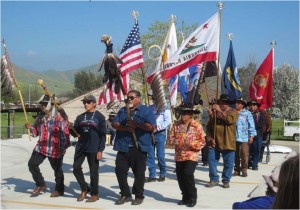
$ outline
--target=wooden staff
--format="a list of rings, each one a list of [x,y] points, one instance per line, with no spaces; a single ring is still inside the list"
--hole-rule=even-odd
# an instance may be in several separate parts
[[[21,91],[15,76],[14,73],[13,66],[10,60],[7,49],[4,39],[2,41],[6,56],[8,65],[9,66],[9,70],[11,74],[11,76],[16,87],[18,92],[21,103],[23,110],[25,118],[25,122],[26,124],[30,123],[28,119],[27,113],[26,110],[23,99]],[[30,131],[31,130],[27,129],[28,137],[29,135],[29,140],[31,141]]]
[[[64,110],[59,105],[55,99],[53,95],[48,89],[44,83],[43,80],[39,79],[38,81],[37,79],[37,84],[41,85],[41,86],[45,91],[47,95],[49,95],[55,106],[56,107],[64,112],[62,113],[60,113],[65,120],[67,120],[69,125],[70,125],[71,129],[79,139],[80,135],[75,129],[73,126],[73,124],[69,123],[68,118]]]

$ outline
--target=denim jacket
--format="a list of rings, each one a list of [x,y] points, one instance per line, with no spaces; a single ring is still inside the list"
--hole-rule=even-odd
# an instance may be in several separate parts
[[[245,109],[244,109],[239,112],[238,116],[236,134],[236,141],[241,142],[248,142],[249,136],[253,136],[253,137],[257,135],[255,128],[254,120],[251,112]]]

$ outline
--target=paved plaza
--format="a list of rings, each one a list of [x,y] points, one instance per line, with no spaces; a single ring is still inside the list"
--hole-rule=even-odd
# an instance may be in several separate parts
[[[188,207],[176,205],[181,198],[181,195],[174,171],[175,167],[174,160],[174,149],[166,149],[167,174],[165,182],[159,182],[145,183],[145,198],[143,204],[136,206],[132,206],[130,202],[117,207],[114,203],[119,196],[119,189],[117,180],[114,172],[116,151],[113,151],[112,146],[106,146],[103,157],[104,157],[100,164],[99,177],[99,183],[100,199],[94,203],[76,202],[81,190],[72,172],[73,159],[75,147],[71,146],[68,150],[64,158],[64,164],[63,169],[65,173],[65,196],[54,198],[50,198],[50,194],[54,189],[54,175],[47,158],[41,166],[41,170],[46,181],[48,187],[46,192],[36,197],[31,197],[31,193],[35,186],[27,165],[29,159],[33,148],[38,140],[35,138],[29,139],[24,137],[19,139],[1,140],[1,209],[185,209]],[[242,201],[250,198],[248,196],[256,196],[264,194],[263,178],[262,175],[269,175],[291,154],[275,153],[271,153],[271,161],[267,164],[264,162],[259,164],[259,171],[248,170],[248,177],[233,177],[231,181],[229,189],[224,189],[221,184],[213,188],[206,188],[205,185],[209,180],[208,173],[208,167],[203,167],[200,160],[195,172],[196,186],[198,190],[198,200],[197,205],[192,209],[230,209],[234,201]],[[85,161],[83,167],[86,177],[86,181],[89,182],[89,177],[87,161]],[[130,170],[128,180],[131,187],[133,180],[133,175]],[[222,164],[222,157],[218,167],[221,176]],[[145,174],[148,175],[148,169]]]

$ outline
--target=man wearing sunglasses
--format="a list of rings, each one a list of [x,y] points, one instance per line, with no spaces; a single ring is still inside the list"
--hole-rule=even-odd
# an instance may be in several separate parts
[[[63,160],[66,150],[70,145],[69,133],[67,115],[65,119],[64,118],[57,109],[53,107],[55,103],[51,103],[50,95],[43,95],[38,102],[41,108],[41,112],[37,116],[33,125],[32,126],[28,123],[25,124],[25,127],[30,130],[32,136],[39,136],[39,140],[34,148],[31,156],[28,162],[28,166],[36,185],[36,189],[33,189],[32,196],[37,196],[43,191],[47,189],[46,184],[41,172],[39,166],[47,157],[54,172],[55,178],[55,190],[51,193],[50,197],[58,197],[64,195],[64,176],[62,168]]]
[[[98,190],[99,186],[99,177],[98,173],[99,167],[99,162],[102,158],[102,154],[105,148],[106,134],[106,127],[105,118],[100,112],[96,110],[96,98],[92,95],[87,95],[82,99],[84,107],[86,111],[82,114],[78,115],[74,123],[74,129],[78,132],[80,136],[76,145],[73,167],[73,172],[79,184],[82,191],[80,195],[77,199],[78,202],[83,201],[90,191],[91,197],[85,201],[87,202],[94,202],[99,200],[99,194]],[[86,157],[87,159],[90,171],[90,186],[86,183],[82,169],[82,165],[85,159]],[[71,130],[71,134],[75,136],[75,135]]]
[[[133,90],[128,92],[127,102],[130,110],[131,119],[128,118],[128,113],[126,107],[121,108],[117,114],[112,125],[117,130],[114,145],[114,150],[118,151],[116,158],[116,166],[115,170],[121,193],[120,191],[121,197],[114,203],[117,205],[121,205],[132,200],[131,193],[135,195],[135,200],[130,204],[135,205],[139,205],[143,202],[144,196],[144,186],[146,165],[147,153],[151,151],[152,133],[156,127],[156,120],[153,111],[146,106],[141,104],[141,95],[139,91]],[[130,166],[134,174],[134,183],[132,189],[132,193],[131,192],[127,181],[128,173]],[[137,145],[133,136],[133,132],[137,138]]]

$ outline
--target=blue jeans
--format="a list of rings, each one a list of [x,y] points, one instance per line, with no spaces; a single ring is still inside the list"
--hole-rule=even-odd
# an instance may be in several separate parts
[[[151,152],[148,153],[147,160],[147,164],[149,172],[149,177],[154,178],[156,178],[156,173],[155,154],[155,149],[158,162],[158,164],[160,172],[160,176],[164,176],[166,175],[166,171],[165,152],[166,132],[166,130],[163,130],[163,131],[155,133],[155,142],[154,146],[152,143],[151,148]]]
[[[220,154],[222,154],[224,164],[222,175],[222,182],[230,182],[230,181],[233,171],[235,156],[235,151],[233,150],[218,150],[211,148],[210,147],[208,153],[208,157],[209,173],[210,181],[214,181],[217,182],[219,181],[219,177],[217,169],[217,166],[220,158]]]
[[[250,160],[252,168],[252,169],[257,168],[258,168],[258,163],[260,160],[260,155],[262,146],[263,136],[257,136],[259,137],[254,137],[253,143],[250,146],[251,160]]]

